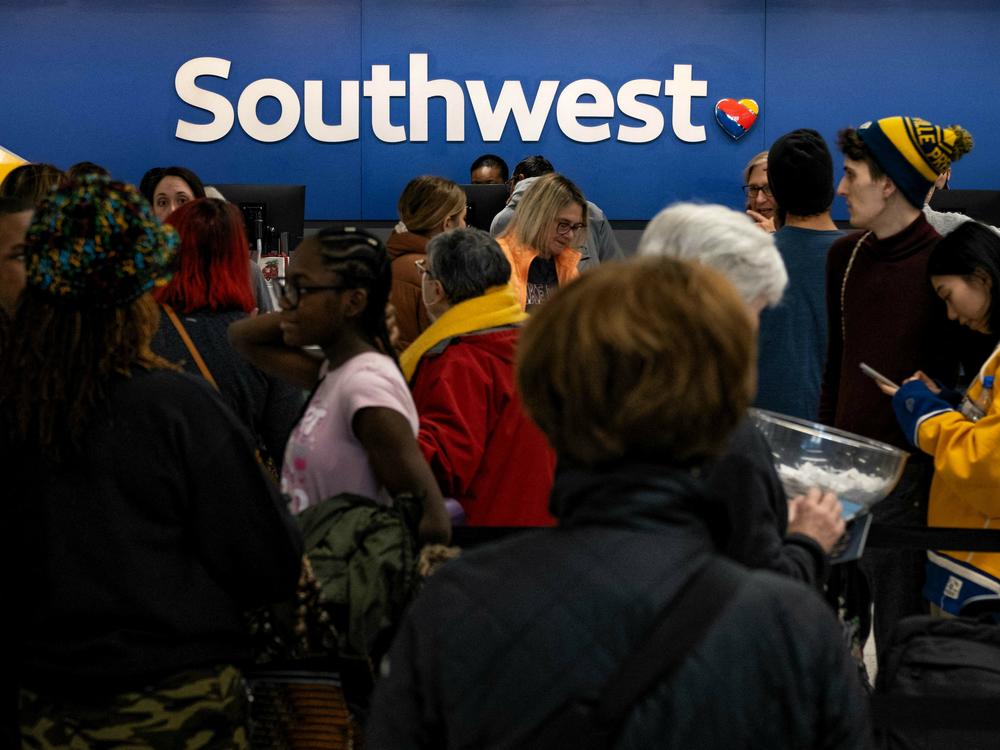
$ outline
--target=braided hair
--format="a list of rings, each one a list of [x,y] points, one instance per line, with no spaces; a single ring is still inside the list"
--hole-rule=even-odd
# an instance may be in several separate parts
[[[318,242],[324,266],[341,277],[345,286],[367,290],[367,304],[360,317],[361,333],[372,346],[398,363],[395,348],[391,345],[385,317],[385,311],[391,289],[392,278],[390,259],[383,243],[375,236],[363,230],[350,226],[331,225],[320,230],[315,236]]]

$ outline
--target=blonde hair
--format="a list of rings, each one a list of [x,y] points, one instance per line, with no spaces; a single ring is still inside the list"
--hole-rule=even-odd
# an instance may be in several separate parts
[[[512,220],[501,236],[512,236],[517,242],[537,250],[546,250],[553,223],[557,220],[558,214],[569,205],[576,204],[581,207],[584,228],[588,221],[588,210],[586,200],[578,187],[566,177],[557,173],[550,173],[539,177],[528,187],[516,207]]]
[[[738,293],[722,275],[707,267],[666,257],[647,257],[597,267],[560,290],[530,317],[520,338],[517,367],[518,384],[527,412],[547,436],[562,461],[581,466],[596,466],[628,458],[663,464],[689,465],[722,453],[732,430],[742,419],[755,391],[755,336],[750,314]]]
[[[404,189],[397,204],[399,216],[408,231],[415,234],[426,235],[436,231],[446,220],[460,215],[467,205],[465,192],[453,181],[437,176],[422,175],[411,180]]]
[[[749,178],[751,173],[756,166],[762,165],[766,165],[768,160],[769,151],[762,151],[757,154],[748,162],[743,171],[743,185],[748,184]]]

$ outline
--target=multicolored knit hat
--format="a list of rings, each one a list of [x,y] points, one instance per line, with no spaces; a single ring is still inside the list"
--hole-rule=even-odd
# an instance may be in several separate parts
[[[957,125],[941,127],[919,118],[894,116],[862,124],[857,130],[858,135],[872,153],[875,159],[911,204],[918,208],[923,207],[928,191],[938,176],[948,169],[949,165],[973,148],[973,140],[968,131]]]
[[[55,301],[70,305],[108,308],[123,307],[154,287],[165,284],[169,279],[179,237],[172,227],[161,225],[148,203],[135,187],[98,174],[87,174],[75,180],[64,182],[39,204],[27,234],[26,257],[27,286],[51,296]]]

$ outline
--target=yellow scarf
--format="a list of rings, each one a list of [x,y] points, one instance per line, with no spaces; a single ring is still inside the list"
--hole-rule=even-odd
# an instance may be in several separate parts
[[[418,337],[400,356],[400,364],[407,382],[411,380],[422,356],[441,342],[456,336],[490,328],[521,322],[527,318],[509,286],[499,286],[488,288],[483,295],[466,300],[451,307]]]

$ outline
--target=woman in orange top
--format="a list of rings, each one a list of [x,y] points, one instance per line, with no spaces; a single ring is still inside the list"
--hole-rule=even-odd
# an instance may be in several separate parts
[[[567,178],[557,173],[551,173],[540,177],[529,187],[518,204],[512,220],[497,240],[512,266],[510,283],[522,308],[529,312],[544,301],[560,286],[577,277],[580,270],[591,259],[574,248],[584,233],[587,223],[587,203],[580,189]]]

